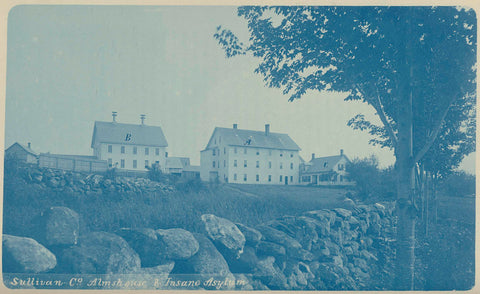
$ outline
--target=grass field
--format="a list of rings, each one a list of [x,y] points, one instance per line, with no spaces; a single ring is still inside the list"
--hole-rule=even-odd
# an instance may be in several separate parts
[[[156,192],[134,193],[107,193],[90,195],[60,191],[18,182],[21,180],[17,178],[5,183],[4,188],[4,233],[11,233],[29,235],[35,230],[36,217],[43,211],[52,206],[66,206],[79,213],[82,218],[82,230],[91,231],[114,231],[122,227],[181,228],[193,231],[199,231],[201,214],[212,214],[229,219],[233,221],[253,226],[285,215],[297,215],[306,211],[325,208],[341,207],[346,191],[342,189],[286,186],[240,185],[230,185],[224,184],[209,186],[193,191],[184,191],[178,190],[172,193]]]

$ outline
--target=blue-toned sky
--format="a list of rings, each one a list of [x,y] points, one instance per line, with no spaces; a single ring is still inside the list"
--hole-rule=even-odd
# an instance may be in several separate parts
[[[235,7],[113,6],[16,6],[10,12],[8,20],[6,118],[5,146],[9,146],[16,141],[23,143],[31,142],[34,151],[70,154],[93,154],[90,145],[94,120],[111,121],[111,111],[118,111],[117,121],[127,123],[140,123],[139,114],[147,114],[146,124],[162,126],[167,139],[171,156],[189,156],[194,164],[199,164],[199,151],[205,147],[215,126],[229,127],[234,123],[245,129],[263,130],[265,122],[271,124],[271,132],[288,133],[302,149],[301,155],[308,160],[313,152],[318,156],[335,155],[342,148],[351,159],[376,154],[384,167],[394,162],[392,152],[368,145],[369,135],[353,130],[346,125],[349,119],[358,113],[374,116],[373,110],[365,104],[343,101],[344,94],[310,92],[300,100],[290,103],[280,90],[265,87],[261,76],[252,73],[258,61],[249,55],[227,59],[213,36],[218,25],[230,28],[241,38],[248,39],[246,24],[237,16]],[[465,170],[474,173],[474,155],[470,155],[462,166]]]

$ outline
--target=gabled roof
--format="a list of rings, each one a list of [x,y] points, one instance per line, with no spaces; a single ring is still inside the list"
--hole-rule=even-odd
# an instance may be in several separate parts
[[[9,147],[4,151],[7,152],[13,147],[16,146],[18,146],[26,152],[32,155],[37,156],[38,156],[38,153],[34,151],[30,148],[24,145],[17,142],[15,142]]]
[[[344,158],[349,162],[351,161],[344,155],[334,155],[336,156],[321,157],[312,159],[308,164],[306,167],[305,173],[315,173],[332,171],[334,166],[340,161],[340,159]]]
[[[165,162],[166,168],[168,168],[182,169],[190,165],[190,159],[185,157],[169,157],[167,158],[166,159],[166,164]]]
[[[130,144],[163,147],[169,146],[162,131],[161,127],[144,125],[128,124],[113,122],[107,122],[95,121],[94,129],[92,139],[91,147],[93,148],[96,143]],[[130,135],[127,139],[128,133]]]
[[[280,133],[269,133],[267,136],[264,131],[257,131],[227,128],[216,127],[207,145],[206,149],[212,148],[212,140],[217,135],[221,137],[221,143],[231,146],[242,146],[264,148],[287,150],[293,150],[297,151],[301,148],[291,139],[289,135]]]

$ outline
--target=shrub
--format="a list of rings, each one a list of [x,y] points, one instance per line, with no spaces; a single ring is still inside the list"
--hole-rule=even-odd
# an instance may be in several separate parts
[[[392,167],[381,169],[378,166],[378,159],[373,155],[369,157],[361,159],[354,159],[351,163],[347,164],[346,169],[349,175],[349,179],[356,182],[354,189],[356,192],[356,196],[361,200],[367,202],[374,202],[384,200],[393,200],[396,194],[395,187],[396,187],[394,171]]]
[[[161,170],[160,165],[156,164],[150,165],[152,166],[147,167],[148,171],[148,178],[153,181],[160,182],[164,182],[165,180],[165,176]]]

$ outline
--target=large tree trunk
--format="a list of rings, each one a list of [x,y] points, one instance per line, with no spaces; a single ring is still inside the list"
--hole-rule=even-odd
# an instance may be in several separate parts
[[[413,158],[413,99],[409,83],[405,83],[403,87],[406,99],[400,103],[398,110],[399,117],[397,122],[398,132],[398,142],[395,151],[396,158],[397,188],[397,201],[396,205],[397,225],[395,271],[396,275],[395,284],[397,290],[413,290],[414,284],[414,269],[415,255],[414,251],[415,245],[415,212],[413,204],[415,185],[415,164]]]

